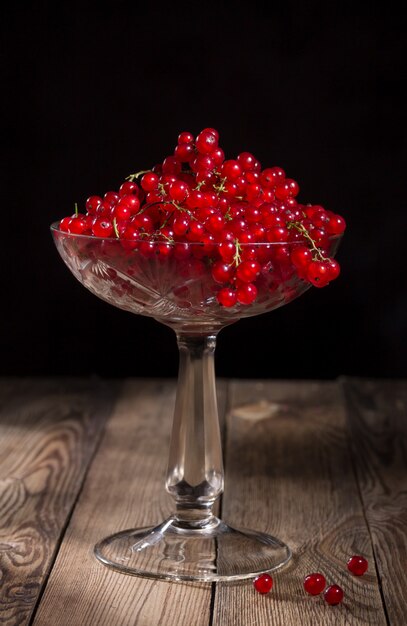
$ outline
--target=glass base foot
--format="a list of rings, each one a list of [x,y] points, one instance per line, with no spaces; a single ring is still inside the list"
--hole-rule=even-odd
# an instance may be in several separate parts
[[[251,578],[261,573],[275,570],[285,565],[291,557],[291,551],[283,542],[267,534],[250,530],[235,529],[213,516],[202,528],[194,528],[182,524],[174,518],[170,518],[158,526],[145,528],[125,530],[104,539],[95,546],[95,557],[104,564],[126,574],[180,581],[226,581]]]

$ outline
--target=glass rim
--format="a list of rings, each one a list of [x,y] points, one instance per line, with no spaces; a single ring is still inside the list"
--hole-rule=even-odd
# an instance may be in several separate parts
[[[131,243],[139,243],[166,244],[173,246],[177,245],[202,246],[207,244],[199,241],[179,240],[166,241],[165,239],[159,240],[154,240],[148,237],[144,238],[126,240],[116,236],[112,237],[97,237],[91,234],[71,233],[64,231],[59,228],[60,220],[51,223],[50,228],[51,231],[75,239],[101,242],[105,241],[110,242],[117,242],[121,243],[125,241]],[[295,245],[306,245],[306,241],[298,240],[271,242],[266,241],[258,242],[240,242],[237,235],[235,239],[240,247],[258,247],[280,245],[290,246]],[[337,235],[332,235],[328,236],[328,241],[332,243],[341,239],[344,233]],[[206,245],[217,246],[216,247],[220,246],[222,242],[210,242]]]

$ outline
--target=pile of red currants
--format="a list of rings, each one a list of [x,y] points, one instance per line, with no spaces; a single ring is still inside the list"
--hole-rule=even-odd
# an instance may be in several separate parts
[[[286,177],[284,170],[279,167],[262,168],[260,163],[250,152],[241,152],[236,159],[227,159],[219,143],[219,134],[215,129],[206,128],[195,137],[189,132],[181,132],[173,154],[152,168],[128,176],[117,191],[108,191],[103,197],[94,195],[87,199],[85,212],[63,218],[59,224],[60,230],[69,234],[118,239],[127,252],[135,251],[147,257],[153,254],[165,259],[174,255],[185,258],[195,257],[205,262],[217,289],[217,302],[224,307],[253,304],[259,294],[256,282],[262,273],[277,270],[279,274],[288,277],[295,275],[314,286],[323,287],[340,274],[339,262],[332,258],[335,243],[345,230],[345,219],[319,205],[303,205],[296,200],[300,188],[296,181]]]

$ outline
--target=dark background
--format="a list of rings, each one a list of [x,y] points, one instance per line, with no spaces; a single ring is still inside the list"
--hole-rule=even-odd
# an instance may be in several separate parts
[[[172,331],[152,320],[114,309],[85,290],[68,271],[53,246],[48,224],[72,212],[76,201],[82,210],[87,196],[117,188],[129,173],[150,167],[173,151],[179,131],[198,132],[209,125],[220,130],[220,143],[230,159],[245,149],[254,153],[265,166],[279,165],[300,184],[300,201],[320,204],[343,215],[349,226],[337,257],[342,267],[341,277],[326,289],[312,289],[288,306],[260,317],[243,320],[220,333],[217,354],[218,376],[332,378],[342,374],[380,377],[407,376],[405,353],[407,304],[405,281],[406,218],[405,101],[402,90],[405,71],[404,22],[389,6],[348,4],[264,2],[238,3],[167,3],[165,10],[157,4],[119,1],[106,4],[38,2],[20,3],[2,9],[4,75],[2,103],[6,150],[3,169],[1,351],[1,375],[96,374],[103,376],[175,376],[178,356]]]

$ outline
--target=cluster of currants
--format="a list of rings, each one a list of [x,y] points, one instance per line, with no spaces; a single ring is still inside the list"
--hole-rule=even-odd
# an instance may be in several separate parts
[[[328,604],[333,606],[341,603],[344,597],[344,593],[341,587],[337,584],[333,584],[326,587],[326,579],[323,574],[316,572],[307,575],[304,580],[303,585],[306,592],[314,597],[324,592],[324,599]],[[347,560],[347,568],[354,576],[361,576],[365,574],[368,568],[368,562],[365,557],[358,555],[354,555]],[[265,573],[255,578],[253,582],[255,590],[261,594],[265,594],[269,593],[273,586],[273,579],[269,574]]]
[[[339,263],[333,258],[334,244],[345,230],[345,220],[341,216],[318,205],[305,205],[298,202],[299,185],[279,167],[262,167],[257,158],[248,152],[241,152],[236,159],[227,159],[219,143],[219,134],[215,129],[205,128],[196,137],[187,131],[181,133],[173,153],[151,169],[132,174],[122,183],[118,191],[109,191],[102,196],[92,196],[87,199],[85,212],[63,218],[58,225],[61,231],[77,235],[119,239],[127,252],[136,251],[144,256],[157,255],[164,259],[175,255],[180,258],[196,257],[205,262],[218,288],[217,301],[224,307],[253,304],[258,295],[257,280],[263,272],[276,270],[288,280],[293,274],[318,287],[323,287],[340,275]]]

